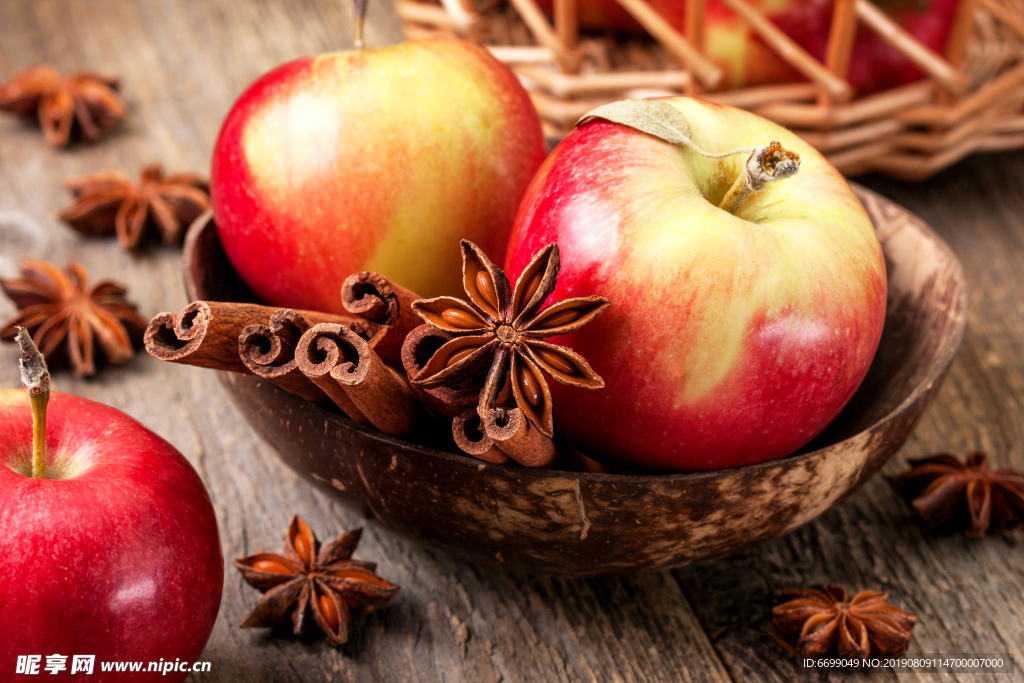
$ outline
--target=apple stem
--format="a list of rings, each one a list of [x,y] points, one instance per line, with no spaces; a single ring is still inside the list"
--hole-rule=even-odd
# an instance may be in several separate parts
[[[797,154],[784,149],[778,141],[772,140],[768,145],[740,151],[749,151],[749,156],[744,168],[744,174],[737,177],[718,207],[734,215],[753,193],[763,190],[769,183],[795,175],[800,168],[800,158]],[[704,155],[719,157],[720,155]]]
[[[746,173],[737,177],[719,205],[719,208],[729,213],[735,214],[740,207],[753,192],[748,185]]]
[[[576,126],[582,125],[594,118],[603,119],[641,131],[670,144],[684,146],[700,156],[710,159],[719,159],[741,154],[749,155],[742,175],[735,180],[718,207],[734,215],[739,210],[751,194],[763,190],[767,184],[796,174],[800,166],[800,156],[785,149],[776,139],[764,146],[740,148],[724,152],[709,152],[700,148],[691,137],[691,127],[684,113],[667,102],[660,100],[621,100],[595,108],[578,120]]]
[[[43,356],[39,351],[26,329],[20,327],[16,339],[23,353],[19,361],[22,382],[28,390],[33,418],[33,434],[32,477],[37,478],[45,478],[45,463],[46,447],[45,443],[47,406],[50,395],[50,376]]]
[[[354,45],[355,49],[361,50],[365,47],[364,38],[364,30],[366,13],[368,0],[353,0]]]

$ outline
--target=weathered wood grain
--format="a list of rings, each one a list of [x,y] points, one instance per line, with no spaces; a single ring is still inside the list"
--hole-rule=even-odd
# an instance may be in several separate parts
[[[919,613],[912,649],[921,652],[1012,652],[1024,662],[1024,553],[1019,533],[981,540],[933,536],[917,528],[880,476],[812,525],[742,555],[674,572],[585,580],[546,579],[482,569],[404,541],[369,524],[358,555],[380,562],[380,573],[404,587],[393,606],[366,619],[354,640],[337,652],[321,643],[235,628],[257,595],[229,570],[220,617],[203,658],[214,663],[211,673],[192,676],[193,683],[325,681],[652,681],[933,680],[911,674],[828,674],[803,672],[768,636],[768,611],[782,588],[827,581],[889,590],[894,602]],[[0,116],[0,274],[13,275],[22,256],[81,261],[93,274],[123,280],[145,316],[185,306],[177,250],[154,246],[136,257],[121,252],[113,240],[85,240],[57,222],[53,214],[69,200],[61,184],[65,177],[110,167],[134,174],[142,164],[161,160],[169,170],[206,170],[218,126],[233,100],[252,79],[282,61],[350,44],[345,0],[198,1],[6,0],[0,3],[0,79],[40,61],[66,69],[86,67],[119,74],[130,110],[127,123],[99,144],[52,151],[32,124]],[[1024,164],[1016,154],[972,158],[922,186],[870,179],[868,185],[919,213],[950,242],[963,262],[972,290],[967,337],[946,383],[905,450],[906,456],[984,448],[996,462],[1024,466]],[[136,417],[176,445],[196,467],[213,496],[226,558],[280,546],[289,516],[302,513],[322,538],[363,522],[298,480],[246,426],[211,373],[141,357],[85,382],[60,371],[56,388],[114,405]],[[371,0],[368,42],[377,46],[398,38],[398,24],[381,1]],[[0,387],[17,386],[16,352],[7,344],[0,347]],[[961,673],[942,677],[946,681],[983,680]],[[12,310],[2,299],[0,316]]]

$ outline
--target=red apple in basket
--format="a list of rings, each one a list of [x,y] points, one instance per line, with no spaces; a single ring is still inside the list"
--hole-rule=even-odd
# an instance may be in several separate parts
[[[503,255],[519,201],[546,152],[539,120],[530,99],[513,74],[482,48],[466,41],[438,39],[299,59],[265,74],[245,91],[226,118],[213,154],[211,198],[222,244],[239,274],[264,299],[273,305],[341,312],[340,285],[350,273],[365,270],[377,271],[426,297],[461,292],[461,263],[453,246],[466,237],[490,253]]]
[[[727,71],[726,86],[734,88],[763,84],[805,80],[764,43],[719,0],[708,0],[706,7],[706,54]],[[855,40],[848,76],[850,83],[861,93],[872,92],[902,85],[924,77],[922,72],[896,50],[888,45],[869,29],[861,26]],[[834,0],[746,0],[760,10],[789,37],[819,60],[825,60]],[[942,55],[953,22],[959,0],[872,0],[902,27],[931,50]],[[638,31],[643,30],[615,0],[578,0],[581,26],[597,29]],[[681,0],[650,0],[652,7],[681,32],[686,25],[686,2]],[[541,0],[541,4],[550,13],[553,0]]]
[[[47,389],[30,398],[24,390],[0,391],[0,577],[0,680],[21,680],[17,674],[51,674],[46,665],[54,663],[62,680],[181,681],[187,676],[176,660],[193,665],[201,656],[219,609],[223,579],[223,563],[214,511],[203,484],[188,462],[168,443],[125,414],[105,405],[54,392],[46,408]],[[103,673],[103,662],[142,662],[140,672]],[[95,656],[90,675],[76,656]],[[150,661],[159,664],[159,672],[147,671]]]
[[[580,125],[548,157],[529,188],[517,218],[505,263],[510,278],[516,278],[539,247],[557,241],[563,257],[554,299],[564,299],[599,292],[613,303],[599,320],[562,341],[585,357],[607,383],[603,392],[573,392],[554,385],[555,429],[599,460],[638,470],[674,471],[722,468],[759,462],[789,454],[818,434],[850,399],[866,373],[880,340],[886,305],[886,266],[872,224],[844,178],[811,147],[783,128],[748,112],[687,98],[650,101],[682,113],[695,145],[710,153],[761,146],[774,139],[803,159],[797,174],[750,194],[735,208],[720,209],[724,198],[742,187],[746,153],[716,160],[617,123],[594,119]]]

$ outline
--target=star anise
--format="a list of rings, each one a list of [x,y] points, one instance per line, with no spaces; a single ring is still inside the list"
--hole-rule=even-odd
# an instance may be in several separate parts
[[[911,505],[921,519],[930,526],[941,529],[962,531],[969,536],[981,537],[990,529],[996,530],[1019,527],[1024,523],[1024,474],[1010,468],[987,469],[987,454],[977,452],[969,455],[966,464],[949,454],[938,454],[927,458],[910,460],[911,469],[901,475],[889,478],[892,485]]]
[[[83,71],[63,77],[51,66],[35,66],[26,70],[7,83],[0,86],[0,109],[22,115],[37,113],[46,141],[53,146],[66,146],[70,139],[73,127],[87,140],[97,140],[102,130],[111,127],[124,118],[127,109],[116,92],[118,80]]]
[[[389,603],[399,591],[399,587],[374,574],[376,564],[350,559],[363,533],[360,527],[341,535],[322,548],[310,528],[301,517],[296,516],[291,519],[286,538],[285,555],[262,552],[234,560],[234,564],[241,572],[245,581],[265,594],[240,625],[244,628],[255,627],[268,627],[290,620],[296,636],[304,633],[311,614],[331,645],[337,646],[348,641],[351,615],[370,612]]]
[[[59,358],[65,351],[76,376],[87,377],[96,373],[95,350],[97,344],[107,362],[121,365],[134,357],[134,346],[140,341],[147,324],[125,297],[126,287],[109,280],[102,280],[90,286],[85,268],[76,263],[69,263],[64,270],[49,262],[27,259],[21,263],[21,278],[0,280],[0,286],[20,310],[0,325],[0,339],[13,340],[19,326],[31,331],[33,340],[48,360]]]
[[[810,589],[788,590],[783,594],[790,600],[773,608],[773,629],[781,642],[802,656],[823,656],[832,652],[844,658],[866,659],[870,654],[883,655],[903,653],[906,649],[916,621],[915,616],[886,602],[888,596],[882,592],[862,591],[849,600],[845,588],[837,586],[826,586],[821,590]]]
[[[596,296],[568,299],[542,309],[542,305],[556,287],[560,261],[558,246],[550,243],[538,252],[523,272],[512,291],[507,276],[473,243],[462,240],[463,284],[469,300],[442,297],[414,302],[413,308],[429,325],[456,336],[437,351],[411,382],[423,388],[481,386],[478,408],[482,420],[486,411],[494,407],[504,386],[510,383],[515,402],[529,421],[548,437],[553,435],[552,398],[543,372],[564,384],[591,389],[603,388],[604,382],[581,356],[569,349],[543,340],[552,336],[568,334],[597,318],[610,303],[606,298]]]
[[[207,182],[197,175],[184,173],[165,176],[159,163],[143,167],[137,184],[117,172],[102,172],[68,180],[66,184],[77,200],[74,204],[60,212],[59,217],[81,233],[88,235],[103,235],[115,233],[124,249],[134,249],[139,245],[146,233],[153,229],[159,232],[165,244],[174,244],[180,242],[186,227],[210,206]]]

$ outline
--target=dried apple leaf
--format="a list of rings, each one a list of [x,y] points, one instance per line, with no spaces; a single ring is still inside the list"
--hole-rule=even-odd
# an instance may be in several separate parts
[[[577,122],[577,126],[594,118],[599,118],[630,127],[673,144],[693,145],[687,120],[683,113],[666,102],[658,100],[622,100],[597,107],[586,114]]]

